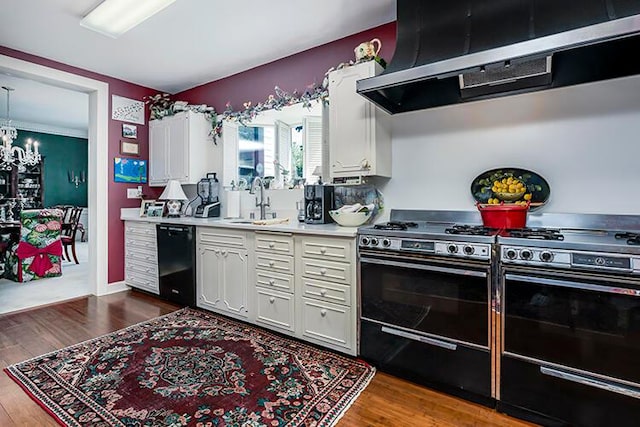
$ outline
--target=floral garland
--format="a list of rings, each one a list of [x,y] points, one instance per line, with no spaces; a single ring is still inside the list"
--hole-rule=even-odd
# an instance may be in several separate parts
[[[216,113],[215,109],[204,104],[198,105],[191,105],[184,101],[172,101],[169,94],[165,93],[144,97],[145,103],[150,106],[150,119],[161,119],[167,116],[171,116],[179,112],[189,110],[204,113],[206,118],[213,124],[210,133],[217,145],[217,138],[222,137],[223,120],[237,122],[244,126],[264,110],[280,110],[285,107],[300,103],[306,108],[311,108],[312,102],[321,102],[328,104],[329,93],[328,88],[328,76],[331,71],[374,60],[384,67],[386,66],[384,59],[377,57],[369,57],[356,61],[350,61],[331,68],[327,71],[321,85],[316,84],[310,85],[302,94],[295,90],[290,94],[275,86],[275,94],[270,94],[266,101],[254,105],[250,102],[245,102],[243,110],[237,111],[233,109],[230,103],[226,104],[225,110],[221,113]]]

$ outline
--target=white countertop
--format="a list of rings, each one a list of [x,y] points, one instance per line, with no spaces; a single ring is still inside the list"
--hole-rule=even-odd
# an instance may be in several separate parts
[[[140,217],[140,208],[122,208],[120,219],[128,221],[136,221],[158,223],[164,223],[235,229],[241,229],[251,231],[272,231],[304,234],[323,235],[343,237],[356,237],[357,227],[343,227],[333,223],[316,225],[301,223],[296,220],[278,224],[268,225],[256,225],[248,223],[243,223],[233,222],[234,219],[181,217],[179,218],[157,217]]]

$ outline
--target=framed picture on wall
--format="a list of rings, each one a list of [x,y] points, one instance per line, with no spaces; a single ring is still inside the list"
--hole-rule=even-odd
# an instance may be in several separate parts
[[[114,182],[133,183],[147,183],[147,162],[148,161],[134,158],[116,157],[114,159]]]
[[[124,123],[122,125],[122,135],[124,138],[135,139],[137,138],[137,126]]]
[[[139,156],[140,152],[139,151],[139,145],[137,141],[129,141],[121,140],[120,143],[120,154],[124,155],[128,155]]]

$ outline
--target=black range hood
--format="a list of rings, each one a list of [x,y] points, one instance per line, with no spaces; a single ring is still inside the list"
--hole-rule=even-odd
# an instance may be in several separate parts
[[[640,0],[437,0],[397,0],[397,40],[396,51],[390,64],[381,75],[357,81],[357,91],[391,114],[514,94],[573,85],[640,74]]]

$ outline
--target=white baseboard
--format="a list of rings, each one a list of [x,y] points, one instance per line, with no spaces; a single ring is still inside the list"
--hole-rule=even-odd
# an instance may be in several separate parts
[[[97,296],[102,296],[120,292],[127,291],[131,289],[128,285],[126,285],[125,281],[120,281],[118,282],[112,282],[108,284],[106,288],[106,292],[102,293],[101,293]]]

